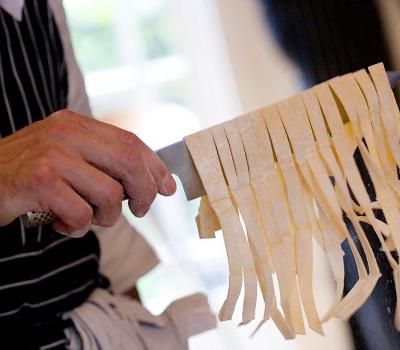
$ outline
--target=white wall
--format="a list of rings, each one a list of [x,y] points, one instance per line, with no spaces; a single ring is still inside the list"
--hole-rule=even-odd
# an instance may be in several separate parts
[[[242,112],[247,112],[253,109],[264,106],[283,98],[290,96],[298,91],[298,85],[296,69],[278,49],[270,35],[265,25],[262,13],[257,0],[216,0],[223,28],[239,96]]]

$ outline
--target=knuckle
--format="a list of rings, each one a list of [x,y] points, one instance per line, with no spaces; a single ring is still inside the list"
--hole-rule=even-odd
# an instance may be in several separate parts
[[[82,228],[87,227],[90,222],[91,222],[93,215],[93,209],[88,205],[84,205],[78,210],[77,210],[74,216],[75,216],[75,223],[77,227]]]
[[[55,173],[48,162],[45,160],[40,160],[35,166],[31,174],[32,183],[35,188],[47,188],[52,186],[55,184],[57,177]]]
[[[51,138],[57,140],[65,138],[71,132],[71,128],[66,124],[65,123],[57,122],[58,123],[53,123],[49,125],[46,129],[47,130],[43,130],[44,135],[41,135],[48,139]]]
[[[66,109],[62,109],[52,114],[53,119],[54,118],[58,118],[73,117],[76,115],[72,110]]]
[[[137,150],[124,146],[126,147],[122,147],[122,153],[121,151],[123,161],[126,167],[130,170],[134,170],[136,167],[138,162],[142,162],[142,159],[139,152],[137,152]]]
[[[40,157],[45,160],[59,160],[63,155],[63,153],[61,149],[55,144],[48,143],[41,148],[40,153]]]
[[[103,203],[106,206],[112,207],[120,204],[122,200],[124,191],[122,186],[118,185],[114,184],[116,185],[110,185],[104,194]]]
[[[131,145],[136,145],[139,141],[140,140],[137,136],[137,135],[133,133],[123,129],[119,129],[119,139],[124,143]]]
[[[45,125],[52,125],[52,124],[60,122],[60,120],[63,120],[65,116],[65,109],[61,109],[53,113],[47,118],[43,121]]]
[[[157,187],[155,186],[154,190],[149,194],[148,201],[149,205],[151,205],[155,199],[157,195],[158,191]]]
[[[161,160],[156,164],[155,169],[155,170],[159,175],[162,179],[163,178],[166,176],[170,174],[170,172],[166,165]]]
[[[153,181],[152,179],[150,187],[148,191],[148,195],[151,200],[155,200],[154,199],[156,196],[158,192],[158,188],[155,182],[154,183],[154,179]]]
[[[155,183],[153,181],[152,183],[145,191],[142,195],[142,201],[144,205],[145,206],[149,207],[155,199],[157,195],[158,191],[158,189]]]

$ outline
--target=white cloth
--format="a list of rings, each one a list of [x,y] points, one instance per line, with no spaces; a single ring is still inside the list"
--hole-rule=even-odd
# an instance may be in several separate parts
[[[100,258],[100,268],[102,273],[109,278],[114,292],[117,293],[122,293],[130,289],[138,279],[156,266],[159,261],[154,252],[142,235],[136,232],[134,228],[129,225],[124,217],[122,216],[112,228],[93,227],[99,239],[101,251]]]
[[[175,301],[159,316],[152,315],[139,303],[125,297],[112,295],[104,290],[98,289],[93,292],[88,301],[65,316],[72,319],[80,339],[77,338],[73,331],[67,331],[70,345],[69,350],[76,350],[82,348],[86,350],[187,350],[189,337],[216,327],[216,318],[211,314],[206,298],[201,294],[195,294]]]

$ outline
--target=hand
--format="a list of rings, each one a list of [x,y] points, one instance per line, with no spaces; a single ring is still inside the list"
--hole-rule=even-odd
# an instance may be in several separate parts
[[[102,226],[112,226],[120,215],[124,189],[129,199],[129,207],[133,214],[139,217],[144,216],[158,193],[171,196],[176,190],[176,184],[166,166],[157,155],[136,136],[129,132],[75,113],[68,110],[62,110],[41,121],[37,122],[11,135],[0,140],[0,226],[6,225],[22,214],[31,211],[53,212],[59,218],[53,224],[53,228],[59,232],[76,236],[82,235],[88,231],[91,223]]]

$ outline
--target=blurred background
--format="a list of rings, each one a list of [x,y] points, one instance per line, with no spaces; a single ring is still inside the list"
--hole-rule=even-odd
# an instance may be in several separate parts
[[[76,55],[84,75],[93,112],[97,118],[134,132],[153,148],[157,149],[182,139],[183,136],[292,95],[314,80],[305,79],[304,71],[298,70],[286,54],[285,47],[281,49],[274,40],[270,24],[275,21],[265,9],[275,1],[235,0],[64,0]],[[144,304],[154,313],[159,313],[174,299],[198,291],[206,293],[215,312],[219,310],[226,294],[228,272],[224,244],[221,236],[211,240],[199,240],[194,220],[198,206],[198,201],[187,202],[181,187],[173,198],[158,198],[147,216],[141,220],[134,218],[125,207],[125,215],[155,248],[162,263],[139,281],[138,287]],[[354,348],[347,323],[333,320],[325,326],[326,338],[319,336],[312,332],[293,341],[285,341],[272,324],[266,324],[254,338],[248,338],[257,323],[239,327],[240,313],[240,300],[234,321],[219,324],[218,329],[193,338],[190,342],[192,350],[209,349],[228,350],[257,349],[306,349],[345,350]],[[323,254],[316,247],[315,290],[321,312],[328,308],[334,288]],[[380,3],[381,15],[387,17],[385,32],[399,32],[398,9],[399,1],[387,0]],[[399,52],[400,41],[391,39],[389,44]]]

